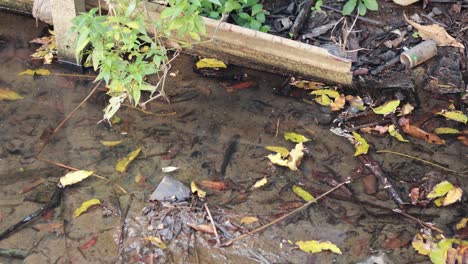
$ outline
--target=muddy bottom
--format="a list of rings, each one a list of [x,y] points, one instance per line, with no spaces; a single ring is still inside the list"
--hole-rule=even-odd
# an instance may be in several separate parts
[[[365,195],[361,180],[353,180],[346,188],[275,225],[226,247],[217,246],[215,235],[183,229],[167,243],[168,249],[162,250],[143,238],[151,234],[151,215],[143,209],[156,205],[148,201],[150,195],[166,174],[190,186],[190,181],[217,180],[227,183],[227,189],[218,191],[208,189],[205,200],[215,219],[238,224],[245,216],[253,216],[260,220],[231,233],[234,237],[267,223],[303,204],[303,200],[291,192],[294,184],[302,186],[316,196],[334,187],[317,178],[318,172],[333,176],[337,182],[346,181],[360,164],[354,156],[354,147],[344,138],[337,136],[328,131],[334,116],[317,105],[306,104],[300,100],[275,95],[272,91],[283,83],[284,77],[246,69],[237,69],[251,77],[255,84],[247,89],[229,91],[230,82],[202,77],[192,72],[194,58],[183,55],[175,60],[172,70],[175,76],[167,80],[166,91],[173,102],[155,101],[149,104],[146,113],[131,107],[124,107],[117,113],[122,121],[110,127],[98,122],[102,118],[105,96],[97,92],[49,139],[49,134],[87,95],[94,86],[91,78],[71,76],[82,72],[74,72],[56,63],[44,66],[28,57],[37,48],[28,42],[41,34],[44,25],[36,27],[33,19],[2,13],[0,17],[0,88],[10,88],[25,97],[17,101],[0,101],[0,231],[5,230],[46,203],[53,193],[57,179],[68,171],[43,159],[85,170],[91,170],[111,182],[93,176],[65,190],[59,206],[0,242],[0,248],[21,249],[29,253],[24,263],[304,263],[362,263],[372,256],[387,263],[428,263],[428,258],[417,254],[411,246],[411,240],[421,227],[414,221],[391,211],[396,206],[381,185],[373,195]],[[365,136],[374,149],[396,151],[435,161],[456,171],[466,171],[466,148],[457,140],[448,140],[445,145],[431,145],[420,140],[408,145],[389,137]],[[404,194],[410,182],[417,182],[435,167],[403,157],[372,152],[374,157],[393,182],[406,182],[396,187]],[[306,143],[307,153],[298,172],[271,165],[268,160],[266,146],[283,146],[291,150],[295,144],[283,139],[284,132],[297,132],[312,139]],[[465,202],[450,207],[438,208],[410,208],[406,211],[422,221],[430,221],[451,235],[453,223],[467,214]],[[301,240],[331,241],[341,249],[342,255],[326,252],[313,254],[300,251],[292,244]],[[116,162],[140,146],[143,150],[124,173],[115,172]],[[83,202],[93,198],[100,199],[102,206],[92,208],[77,218],[72,214]],[[222,175],[222,167],[226,149],[235,135],[239,135],[237,148]],[[51,70],[50,76],[18,76],[19,72],[39,66]],[[189,212],[180,209],[166,213],[176,223],[190,220]],[[466,176],[445,175],[465,189]],[[438,103],[436,99],[422,100],[423,110]],[[99,142],[123,140],[119,146],[105,147]],[[260,188],[250,188],[265,176],[269,182]],[[0,263],[22,263],[22,259],[0,258]],[[163,173],[161,169],[170,166],[179,167],[175,172]],[[41,178],[43,183],[31,190],[24,189]],[[199,219],[208,219],[201,209]],[[422,99],[431,97],[427,94],[422,94]],[[35,158],[44,146],[39,159]],[[155,210],[168,210],[157,206]]]

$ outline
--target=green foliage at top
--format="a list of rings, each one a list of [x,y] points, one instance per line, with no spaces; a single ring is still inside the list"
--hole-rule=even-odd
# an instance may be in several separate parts
[[[139,105],[144,107],[145,102],[140,102],[142,90],[152,93],[150,100],[164,95],[163,90],[164,80],[170,66],[169,59],[167,54],[168,50],[162,43],[164,38],[168,38],[173,31],[180,35],[188,34],[195,40],[200,40],[200,36],[206,33],[204,23],[198,14],[202,4],[194,0],[169,0],[170,6],[163,11],[159,21],[149,21],[145,15],[145,8],[136,0],[107,1],[109,5],[109,15],[99,15],[97,7],[74,18],[72,30],[78,33],[75,50],[77,59],[86,57],[85,65],[91,65],[99,73],[95,81],[104,80],[109,90],[108,93],[111,97],[109,104],[104,110],[104,119],[109,120],[117,111],[123,102],[127,100],[135,106]],[[156,74],[159,80],[155,86],[146,82],[148,76]],[[156,32],[156,37],[150,37],[144,28],[151,24]]]
[[[201,6],[202,6],[201,15],[214,19],[220,19],[222,16],[222,14],[230,14],[233,19],[235,23],[241,26],[260,31],[265,32],[269,31],[270,27],[264,24],[266,19],[267,11],[263,10],[263,5],[259,4],[259,0],[200,0]]]
[[[343,7],[342,14],[345,15],[350,15],[353,11],[357,7],[359,15],[364,16],[367,12],[367,10],[376,11],[378,10],[378,5],[377,0],[348,0]]]

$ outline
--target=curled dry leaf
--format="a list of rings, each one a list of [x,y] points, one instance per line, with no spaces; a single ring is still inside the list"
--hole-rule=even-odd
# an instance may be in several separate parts
[[[463,192],[463,190],[462,189],[457,187],[450,190],[445,197],[445,198],[442,205],[445,206],[449,205],[461,200]]]
[[[399,119],[399,123],[403,131],[404,132],[412,137],[424,140],[427,142],[435,144],[445,144],[445,141],[443,140],[435,134],[427,132],[417,127],[410,124],[409,119],[403,117]]]
[[[59,183],[61,187],[63,187],[74,184],[80,182],[93,174],[95,172],[91,171],[80,170],[76,171],[70,172],[60,178]]]
[[[438,46],[451,46],[460,48],[464,50],[464,45],[448,34],[445,29],[441,26],[436,24],[428,25],[421,25],[413,21],[409,20],[405,13],[404,15],[405,20],[416,29],[418,30],[420,37],[424,40],[431,39],[435,41]]]
[[[73,216],[75,218],[79,217],[79,216],[85,212],[91,207],[96,205],[100,205],[101,203],[99,199],[90,199],[90,200],[83,202],[81,206],[74,211]]]
[[[365,139],[357,133],[356,132],[352,132],[355,141],[354,144],[356,149],[354,155],[354,156],[358,156],[362,154],[367,154],[369,147],[369,145]]]
[[[192,228],[198,231],[210,234],[214,234],[215,233],[212,225],[204,224],[199,224],[199,225],[188,223],[187,225]]]
[[[91,239],[81,246],[80,245],[80,249],[85,250],[93,246],[97,241],[97,236],[96,236],[92,238]]]
[[[344,106],[346,102],[345,97],[344,95],[339,95],[341,96],[336,97],[334,101],[330,105],[332,111],[337,111],[341,110]]]
[[[206,192],[200,189],[194,181],[191,181],[191,192],[195,194],[196,193],[198,197],[203,198],[206,196]]]
[[[274,164],[281,166],[287,167],[293,171],[297,171],[300,164],[304,155],[304,151],[303,153],[304,148],[302,143],[298,143],[293,150],[290,151],[288,159],[283,159],[280,153],[272,154],[271,154],[267,156],[270,161]]]

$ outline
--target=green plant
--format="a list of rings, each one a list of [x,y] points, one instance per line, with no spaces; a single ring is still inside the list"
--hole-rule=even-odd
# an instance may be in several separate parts
[[[311,8],[312,10],[319,11],[319,12],[323,10],[321,8],[323,4],[323,0],[317,0],[314,6],[314,7]]]
[[[376,11],[378,10],[378,5],[377,0],[348,0],[343,7],[342,12],[343,15],[347,15],[351,14],[356,7],[357,6],[358,11],[359,15],[364,16],[367,12],[367,10]]]
[[[174,30],[179,35],[190,35],[193,40],[200,41],[200,36],[205,34],[205,27],[201,18],[198,14],[201,7],[200,2],[193,0],[169,0],[170,6],[163,11],[158,21],[151,21],[145,11],[145,5],[136,0],[111,0],[107,2],[109,6],[109,15],[99,15],[97,7],[86,13],[81,14],[73,19],[74,26],[70,29],[78,33],[75,50],[77,58],[85,58],[85,64],[91,65],[99,73],[95,81],[104,80],[108,89],[108,93],[111,97],[108,105],[104,110],[104,120],[109,120],[126,100],[135,106],[145,107],[146,103],[159,97],[164,97],[164,84],[166,76],[170,68],[170,60],[168,56],[169,49],[162,44]],[[142,91],[150,92],[150,98],[144,102],[140,102]],[[154,27],[155,36],[150,37],[145,28],[148,24]],[[158,82],[154,84],[147,83],[147,77],[156,74]]]
[[[258,3],[258,0],[201,0],[202,10],[201,15],[209,17],[215,19],[220,19],[222,16],[222,14],[230,14],[233,19],[235,23],[241,26],[264,32],[266,32],[271,28],[264,24],[266,19],[267,11],[263,10],[263,5]]]

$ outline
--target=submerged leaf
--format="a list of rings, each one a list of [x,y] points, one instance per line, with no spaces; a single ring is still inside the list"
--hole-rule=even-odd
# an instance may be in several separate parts
[[[279,153],[282,156],[280,157],[286,158],[289,154],[289,150],[283,147],[275,146],[267,146],[266,149],[273,152]]]
[[[456,229],[458,230],[466,227],[468,222],[468,217],[465,217],[461,219],[456,225]]]
[[[116,146],[122,143],[122,140],[116,141],[105,141],[101,140],[100,143],[105,146],[111,147]]]
[[[437,128],[433,131],[437,134],[460,134],[461,132],[460,130],[448,127],[441,127]]]
[[[384,115],[395,112],[400,103],[400,100],[391,100],[378,107],[373,109],[373,111],[374,113]]]
[[[42,75],[46,76],[50,75],[50,71],[46,69],[41,69],[33,70],[29,69],[19,73],[18,75],[32,75],[30,76],[37,75]]]
[[[263,177],[263,178],[257,181],[256,182],[252,187],[253,188],[258,188],[264,186],[268,181],[266,177]]]
[[[179,169],[178,167],[170,166],[166,167],[164,167],[162,168],[162,172],[167,173],[169,173],[175,171]]]
[[[427,195],[427,198],[434,198],[441,197],[445,195],[451,190],[455,187],[448,181],[443,181],[433,187],[432,191]]]
[[[432,237],[428,238],[425,239],[423,235],[417,233],[413,239],[412,244],[413,247],[419,254],[428,256],[432,250],[433,244]]]
[[[463,114],[463,112],[455,110],[443,110],[443,111],[436,113],[443,116],[447,118],[448,119],[452,120],[466,124],[468,122],[468,118],[467,116]]]
[[[119,160],[116,165],[115,168],[118,172],[124,173],[127,169],[130,163],[138,156],[142,149],[142,147],[139,147],[139,148],[135,150],[130,153],[125,157]]]
[[[101,203],[99,199],[90,199],[90,200],[83,202],[81,206],[75,210],[73,214],[73,218],[76,218],[85,212],[91,207],[95,205],[100,205]]]
[[[248,224],[246,225],[259,221],[258,218],[251,216],[245,216],[247,217],[243,217],[240,222],[242,224]]]
[[[63,187],[74,184],[80,182],[94,173],[93,171],[77,170],[79,171],[76,171],[70,172],[60,178],[59,182],[61,187]]]
[[[398,115],[399,116],[404,116],[410,114],[414,109],[414,108],[411,104],[407,103],[406,104],[402,106],[401,111]]]
[[[342,254],[341,250],[334,244],[328,241],[322,242],[315,240],[311,240],[307,241],[297,241],[296,244],[302,251],[310,253],[316,253],[321,252],[325,250],[329,250],[337,254]]]
[[[341,110],[344,106],[346,102],[344,95],[340,95],[340,96],[335,98],[334,103],[333,101],[330,105],[332,111],[337,111]]]
[[[214,229],[212,225],[204,224],[200,224],[198,225],[190,223],[187,223],[187,227],[188,226],[198,231],[206,233],[213,234],[215,233]]]
[[[303,149],[304,151],[303,143],[298,143],[293,150],[290,151],[290,154],[288,160],[288,166],[292,171],[296,171],[298,170],[298,166],[302,163],[301,162],[304,155]]]
[[[196,193],[198,197],[203,198],[206,196],[206,192],[202,190],[198,187],[194,181],[191,181],[191,191],[192,193]]]
[[[313,95],[322,96],[320,95],[325,95],[329,97],[336,98],[340,96],[340,95],[337,91],[329,89],[319,89],[321,90],[316,90],[311,92],[310,94]]]
[[[281,154],[279,153],[275,153],[277,154],[269,154],[267,157],[272,163],[281,166],[288,166],[288,161],[285,159],[283,159]]]
[[[402,135],[395,129],[395,125],[391,125],[388,127],[388,131],[390,135],[394,137],[398,140],[402,142],[409,142],[408,140],[404,139]]]
[[[332,102],[330,98],[326,95],[321,95],[317,97],[316,96],[315,101],[319,104],[325,106],[329,106]]]
[[[11,101],[23,99],[25,98],[14,91],[10,90],[11,89],[6,89],[0,88],[0,100],[7,100]]]
[[[356,132],[352,132],[353,136],[354,136],[355,142],[354,144],[356,149],[354,155],[354,156],[358,156],[362,154],[367,154],[369,147],[369,146],[366,140]]]
[[[227,68],[226,64],[223,62],[215,59],[209,58],[205,58],[200,60],[196,63],[196,67],[197,69],[208,68]]]
[[[315,201],[315,200],[314,196],[300,187],[296,185],[294,185],[293,188],[293,192],[301,198],[307,202],[311,201]]]
[[[310,141],[310,139],[309,139],[304,136],[303,135],[292,132],[287,132],[285,133],[284,134],[284,138],[285,140],[289,140],[295,143],[301,143]]]
[[[158,237],[150,236],[148,237],[144,237],[144,240],[149,241],[154,245],[164,250],[165,249],[167,248],[166,244],[159,238]]]

